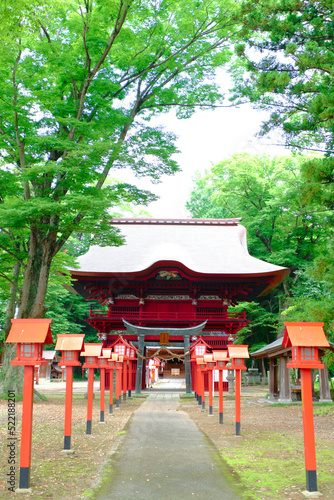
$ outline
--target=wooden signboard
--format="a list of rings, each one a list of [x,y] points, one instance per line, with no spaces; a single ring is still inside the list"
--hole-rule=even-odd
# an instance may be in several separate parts
[[[160,345],[169,345],[169,333],[167,332],[161,332],[160,335]]]

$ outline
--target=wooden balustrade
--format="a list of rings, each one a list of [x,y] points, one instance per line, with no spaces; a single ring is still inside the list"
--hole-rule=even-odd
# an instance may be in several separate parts
[[[194,310],[189,312],[162,312],[158,311],[147,312],[141,311],[139,307],[114,307],[108,311],[90,311],[90,318],[125,318],[155,319],[166,320],[185,320],[208,319],[239,320],[246,320],[246,314],[244,311],[240,313],[227,312],[221,308],[216,308],[198,307]]]

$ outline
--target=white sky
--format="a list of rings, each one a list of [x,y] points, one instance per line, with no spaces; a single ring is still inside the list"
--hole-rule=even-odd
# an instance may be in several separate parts
[[[269,144],[268,140],[255,137],[266,114],[252,109],[248,104],[238,108],[218,108],[206,111],[198,111],[189,119],[178,120],[173,112],[155,119],[154,124],[164,125],[166,129],[178,135],[177,146],[180,151],[175,157],[181,167],[182,171],[172,176],[163,176],[161,184],[153,184],[144,179],[140,180],[126,173],[122,175],[123,180],[134,183],[140,188],[149,190],[161,197],[158,201],[150,204],[146,209],[154,218],[188,218],[191,214],[185,209],[185,204],[189,197],[193,184],[192,180],[196,171],[203,173],[220,160],[235,153],[246,152],[252,154],[266,154],[287,155],[288,151],[281,147],[275,147]],[[118,172],[116,177],[120,177]]]

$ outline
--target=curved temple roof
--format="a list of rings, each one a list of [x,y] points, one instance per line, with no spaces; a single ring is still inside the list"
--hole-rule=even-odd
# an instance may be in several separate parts
[[[141,219],[114,219],[110,224],[120,226],[121,232],[124,236],[126,244],[119,247],[106,247],[92,246],[89,251],[78,259],[79,269],[72,270],[72,274],[76,276],[86,276],[93,275],[98,276],[119,275],[126,276],[147,274],[159,264],[166,265],[166,261],[173,265],[180,265],[194,275],[199,276],[227,276],[242,277],[275,276],[271,289],[278,285],[289,274],[289,269],[271,264],[251,256],[248,252],[246,238],[246,228],[238,223],[240,219],[185,219],[181,220]]]

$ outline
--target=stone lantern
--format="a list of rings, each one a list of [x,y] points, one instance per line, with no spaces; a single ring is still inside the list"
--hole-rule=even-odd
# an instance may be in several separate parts
[[[323,329],[324,323],[302,322],[286,322],[283,343],[284,348],[291,347],[292,361],[287,364],[287,368],[299,368],[301,373],[301,389],[303,416],[305,463],[307,490],[309,492],[317,492],[316,457],[315,446],[313,410],[312,389],[312,369],[323,369],[325,365],[320,361],[318,349],[321,348],[330,347]]]
[[[84,343],[84,351],[80,354],[86,358],[86,363],[83,365],[83,369],[88,369],[88,381],[87,404],[87,419],[86,434],[90,435],[92,427],[92,414],[93,400],[94,378],[94,369],[99,367],[98,359],[101,355],[102,349],[102,344],[98,343]]]
[[[248,346],[246,345],[228,345],[228,349],[229,355],[231,359],[231,364],[229,369],[235,370],[235,416],[236,432],[236,436],[240,436],[241,414],[240,395],[241,397],[241,371],[247,369],[245,365],[244,360],[249,357]]]
[[[43,344],[53,344],[51,332],[51,319],[11,319],[12,325],[6,341],[8,343],[17,343],[17,354],[15,359],[11,361],[11,365],[19,365],[24,366],[23,401],[22,414],[21,444],[20,461],[20,470],[19,491],[25,490],[29,489],[30,481],[31,450],[32,436],[33,404],[34,376],[35,366],[40,366],[48,363],[43,357]]]
[[[66,386],[65,409],[64,447],[64,451],[69,453],[71,449],[71,432],[72,410],[73,379],[73,366],[82,366],[78,359],[79,354],[83,347],[84,339],[84,334],[57,334],[57,341],[55,346],[55,350],[60,350],[62,357],[60,364],[65,369],[66,366]]]

